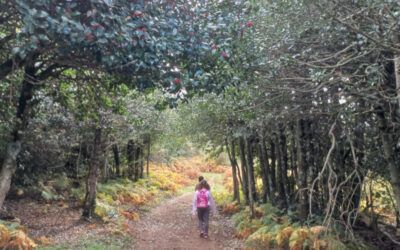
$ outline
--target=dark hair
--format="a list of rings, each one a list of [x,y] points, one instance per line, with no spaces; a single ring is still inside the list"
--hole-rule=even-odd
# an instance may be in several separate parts
[[[199,176],[198,179],[199,183],[200,182],[204,180],[204,177],[203,176]]]
[[[207,181],[203,179],[200,183],[199,185],[199,189],[206,188],[204,189],[210,190],[210,186],[207,182]]]

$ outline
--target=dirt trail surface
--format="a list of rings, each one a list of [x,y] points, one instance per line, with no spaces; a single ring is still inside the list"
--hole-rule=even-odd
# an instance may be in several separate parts
[[[193,194],[188,193],[181,196],[168,200],[156,207],[143,217],[138,222],[134,222],[131,226],[136,243],[134,249],[144,249],[148,250],[153,249],[242,249],[241,241],[234,237],[234,229],[231,221],[227,218],[221,215],[211,216],[210,220],[209,239],[204,239],[199,237],[199,233],[197,229],[197,218],[192,218],[190,213]]]

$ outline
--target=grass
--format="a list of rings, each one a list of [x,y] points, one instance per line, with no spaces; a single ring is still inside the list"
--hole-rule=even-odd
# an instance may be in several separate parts
[[[219,173],[204,173],[202,174],[207,181],[210,185],[211,187],[211,191],[214,193],[219,192],[227,190],[226,189],[223,184],[223,180],[224,178],[223,174]]]
[[[70,249],[83,250],[102,250],[106,249],[109,250],[113,250],[126,249],[132,247],[133,243],[131,238],[126,236],[109,236],[101,238],[94,237],[82,238],[78,242],[72,243],[65,243],[58,245],[52,246],[40,247],[36,249],[43,250],[66,250]]]
[[[223,174],[219,173],[202,173],[201,175],[206,179],[209,184],[210,184],[212,193],[218,193],[226,191],[226,189],[223,185],[223,178],[224,178]],[[195,185],[197,184],[197,180],[194,180],[189,184],[182,188],[178,190],[178,195],[182,195],[188,193],[194,192]]]

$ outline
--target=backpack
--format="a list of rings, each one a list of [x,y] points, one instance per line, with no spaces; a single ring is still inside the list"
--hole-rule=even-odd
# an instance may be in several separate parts
[[[197,207],[200,208],[207,208],[208,206],[208,201],[207,190],[205,189],[200,189],[202,190],[198,190],[197,197]]]

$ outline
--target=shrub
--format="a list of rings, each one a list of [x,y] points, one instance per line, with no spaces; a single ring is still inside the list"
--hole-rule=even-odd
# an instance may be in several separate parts
[[[287,248],[288,246],[288,242],[292,233],[293,233],[294,229],[290,226],[288,227],[286,227],[277,234],[276,239],[277,245],[282,248]]]
[[[8,225],[8,228],[5,224],[0,224],[0,248],[3,249],[31,249],[37,247],[37,245],[33,240],[29,238],[21,228],[19,225],[11,224]]]
[[[309,230],[304,228],[301,228],[294,231],[293,232],[290,237],[289,242],[289,246],[291,250],[302,250],[303,248],[303,244],[304,244],[306,240],[310,239],[310,232]]]
[[[139,220],[139,214],[135,212],[129,211],[122,211],[121,214],[126,218],[129,220],[135,221]]]
[[[222,213],[228,215],[232,215],[239,212],[241,208],[240,207],[238,203],[234,202],[232,203],[224,204],[222,207]]]

